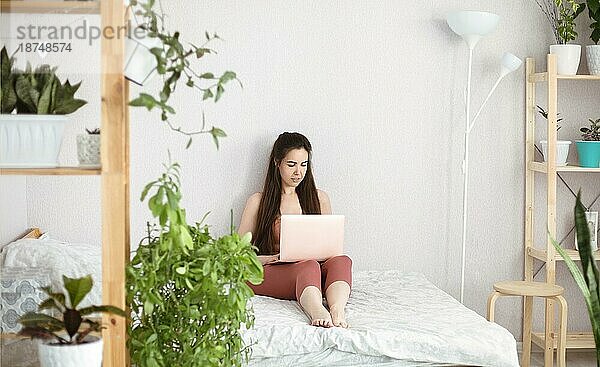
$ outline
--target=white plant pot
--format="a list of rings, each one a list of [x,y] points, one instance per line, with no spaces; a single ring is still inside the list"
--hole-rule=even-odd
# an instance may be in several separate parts
[[[587,45],[586,48],[586,54],[589,72],[592,75],[600,75],[600,45]]]
[[[80,134],[76,136],[77,146],[77,150],[79,165],[89,167],[99,167],[101,163],[100,160],[100,134]]]
[[[581,45],[569,44],[565,44],[561,45],[550,45],[550,53],[557,55],[557,70],[558,74],[563,75],[576,75],[579,66],[581,55]]]
[[[556,156],[556,166],[566,166],[568,162],[567,162],[569,150],[570,146],[572,142],[570,141],[565,141],[559,140],[556,145],[557,149]],[[542,151],[545,162],[548,154],[548,145],[546,140],[542,140],[540,143],[542,147]]]
[[[63,137],[64,128],[68,118],[64,115],[38,115],[16,114],[1,114],[0,119],[0,167],[11,168],[54,167],[58,166],[58,157]]]
[[[38,354],[40,362],[40,367],[101,367],[102,363],[103,343],[102,339],[93,337],[93,341],[83,344],[62,346],[53,344],[48,344],[41,342],[38,345]]]
[[[157,62],[155,57],[149,50],[155,47],[160,47],[161,43],[159,39],[147,37],[143,32],[133,30],[131,38],[126,38],[126,50],[124,72],[125,77],[129,80],[139,85],[143,85],[147,81],[151,79],[157,66]]]

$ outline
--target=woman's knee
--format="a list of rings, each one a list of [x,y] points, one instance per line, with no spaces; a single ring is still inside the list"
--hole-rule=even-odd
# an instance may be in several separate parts
[[[327,260],[327,264],[331,266],[331,265],[335,264],[335,266],[341,266],[347,268],[351,268],[352,266],[352,260],[349,256],[345,255],[339,255],[341,256],[336,256],[331,258]]]
[[[299,268],[298,271],[299,274],[308,274],[306,273],[315,274],[320,274],[321,270],[320,264],[315,260],[305,260],[297,263],[296,266]]]

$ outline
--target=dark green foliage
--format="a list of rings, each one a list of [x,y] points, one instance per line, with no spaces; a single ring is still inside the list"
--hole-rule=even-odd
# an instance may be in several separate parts
[[[1,56],[2,62],[2,113],[10,114],[15,108],[17,114],[42,114],[63,115],[73,113],[88,102],[73,97],[79,88],[81,83],[73,85],[67,80],[63,85],[55,74],[57,68],[45,64],[38,66],[34,71],[28,62],[25,72],[12,67],[14,60],[9,58],[5,47],[3,47]]]
[[[49,286],[41,289],[50,297],[40,304],[38,311],[49,310],[56,310],[62,314],[62,320],[40,313],[29,312],[22,316],[19,321],[23,327],[19,335],[42,339],[55,339],[61,344],[79,344],[84,342],[84,338],[91,332],[101,330],[101,325],[97,322],[85,317],[93,313],[110,313],[122,316],[126,315],[124,311],[114,306],[91,306],[79,309],[77,307],[83,298],[91,291],[93,283],[92,279],[89,275],[81,278],[74,279],[63,276],[63,282],[68,294],[68,304],[64,293],[53,293]],[[68,339],[58,333],[64,330],[68,333]],[[81,324],[87,324],[86,328],[81,328]]]
[[[185,85],[190,88],[198,90],[202,97],[201,101],[212,99],[217,103],[225,91],[225,85],[230,81],[235,80],[242,86],[234,71],[226,71],[219,77],[210,72],[200,73],[194,70],[192,62],[208,55],[217,53],[213,49],[207,48],[207,44],[215,40],[220,40],[218,35],[205,32],[205,39],[199,47],[191,43],[186,47],[181,39],[181,35],[179,31],[169,32],[165,26],[165,16],[160,5],[160,1],[150,0],[143,1],[131,0],[129,6],[137,16],[141,17],[139,27],[146,31],[147,37],[159,39],[162,46],[151,49],[151,53],[155,56],[157,63],[156,71],[162,77],[163,83],[159,91],[154,95],[142,93],[130,102],[130,106],[145,107],[149,110],[156,108],[161,111],[161,118],[172,130],[190,136],[186,149],[190,146],[193,135],[207,133],[211,135],[219,148],[218,139],[226,136],[222,130],[217,128],[205,129],[205,120],[203,115],[201,129],[193,132],[186,132],[171,123],[170,116],[176,113],[174,108],[169,105],[170,98],[182,78],[186,80]]]
[[[590,39],[597,45],[600,41],[600,0],[587,0],[587,4],[589,16],[592,22],[590,25],[592,31],[590,35]]]
[[[133,314],[129,334],[128,346],[133,364],[139,367],[174,366],[240,366],[249,354],[249,347],[244,345],[240,332],[240,326],[252,327],[254,321],[252,311],[246,303],[254,294],[245,282],[260,283],[263,277],[263,269],[250,242],[250,234],[242,237],[235,233],[215,239],[210,236],[207,226],[200,224],[193,226],[187,224],[185,210],[179,206],[181,198],[179,174],[179,165],[175,163],[157,180],[148,184],[142,192],[142,201],[148,197],[148,207],[159,223],[158,230],[153,230],[148,224],[148,235],[140,244],[131,263],[127,269],[127,300]]]
[[[589,118],[590,126],[591,127],[584,127],[580,128],[580,131],[582,135],[582,139],[585,141],[600,141],[600,118],[596,120],[590,119]]]
[[[582,270],[579,269],[575,263],[565,252],[556,241],[552,239],[554,246],[563,258],[572,275],[582,292],[587,306],[590,319],[595,340],[597,357],[597,366],[600,367],[600,278],[599,273],[591,246],[591,239],[585,213],[585,208],[581,202],[580,193],[578,193],[574,213],[575,224],[577,235],[577,241]]]

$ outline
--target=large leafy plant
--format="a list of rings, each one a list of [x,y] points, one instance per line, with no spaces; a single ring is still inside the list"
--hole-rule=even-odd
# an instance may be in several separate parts
[[[168,103],[181,78],[185,81],[185,86],[199,91],[202,100],[212,99],[217,103],[225,91],[225,85],[230,81],[235,80],[242,85],[234,71],[226,71],[221,75],[216,75],[211,72],[199,72],[194,69],[192,62],[217,52],[207,46],[210,42],[220,39],[218,35],[205,32],[205,40],[199,40],[203,43],[196,46],[193,42],[185,46],[180,31],[168,31],[165,22],[166,18],[159,0],[129,0],[129,6],[140,23],[138,27],[145,31],[146,36],[160,40],[160,47],[155,47],[150,50],[157,60],[157,73],[162,77],[163,83],[161,89],[155,94],[142,93],[130,102],[130,106],[145,107],[149,110],[156,108],[160,110],[162,120],[172,129],[189,137],[187,147],[191,145],[193,135],[210,133],[218,149],[218,139],[226,136],[224,131],[216,127],[206,128],[204,113],[199,120],[202,124],[199,130],[189,132],[177,127],[172,123],[171,118],[177,111]]]
[[[2,65],[1,70],[2,90],[1,98],[2,114],[12,113],[15,109],[17,114],[44,114],[63,115],[72,113],[87,103],[85,100],[73,98],[79,88],[81,83],[73,85],[67,80],[63,85],[56,74],[57,68],[44,64],[33,69],[28,62],[25,72],[13,67],[14,59],[9,57],[6,48],[3,46],[0,57]]]
[[[28,312],[18,320],[23,327],[19,333],[21,335],[41,339],[54,339],[60,344],[78,344],[85,343],[85,337],[91,332],[97,332],[101,330],[101,324],[87,317],[94,313],[111,313],[125,317],[125,311],[113,306],[90,306],[78,309],[76,308],[91,290],[93,283],[92,279],[90,275],[80,278],[74,279],[63,276],[64,287],[67,291],[68,299],[63,292],[53,292],[50,287],[41,288],[50,297],[40,304],[38,311],[49,310],[54,310],[62,314],[62,320],[43,313]]]
[[[574,0],[536,0],[536,2],[548,20],[552,28],[555,39],[557,44],[565,44],[576,39],[578,35],[575,29],[575,20],[584,10],[587,4],[583,3],[578,3]]]
[[[593,119],[589,119],[590,125],[589,127],[581,127],[580,130],[582,137],[583,141],[600,141],[600,118],[594,121]]]
[[[590,39],[597,45],[600,41],[600,0],[587,0],[587,5],[588,9],[589,17],[592,22],[590,25],[592,31],[590,35]]]
[[[580,270],[575,263],[556,241],[552,240],[557,251],[563,258],[574,279],[581,290],[585,300],[589,315],[595,340],[597,360],[597,366],[600,367],[600,275],[594,257],[591,246],[591,240],[590,233],[585,214],[585,208],[581,202],[580,193],[578,193],[574,212],[575,224],[577,235],[578,252],[580,256],[582,269]]]
[[[241,237],[235,232],[215,240],[209,233],[208,227],[202,224],[188,225],[185,210],[180,207],[181,196],[179,173],[180,167],[176,163],[166,167],[165,173],[144,188],[141,198],[142,202],[148,197],[148,205],[153,215],[159,222],[156,230],[148,224],[147,235],[140,244],[131,263],[127,269],[127,299],[132,311],[132,322],[130,326],[128,344],[132,361],[137,367],[178,366],[240,366],[249,356],[249,346],[245,346],[239,330],[243,326],[250,328],[254,322],[252,310],[247,303],[253,293],[246,283],[258,284],[263,279],[263,269],[257,257],[249,234]]]

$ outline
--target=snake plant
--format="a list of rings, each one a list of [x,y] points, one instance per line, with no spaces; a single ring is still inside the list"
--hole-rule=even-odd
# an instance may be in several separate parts
[[[577,198],[574,212],[578,249],[580,255],[582,271],[579,269],[575,263],[566,253],[554,239],[552,239],[553,244],[557,251],[563,258],[574,279],[581,290],[583,294],[590,318],[595,341],[596,348],[597,366],[600,367],[600,278],[599,273],[591,246],[591,242],[590,231],[586,219],[585,208],[581,202],[579,191]]]

